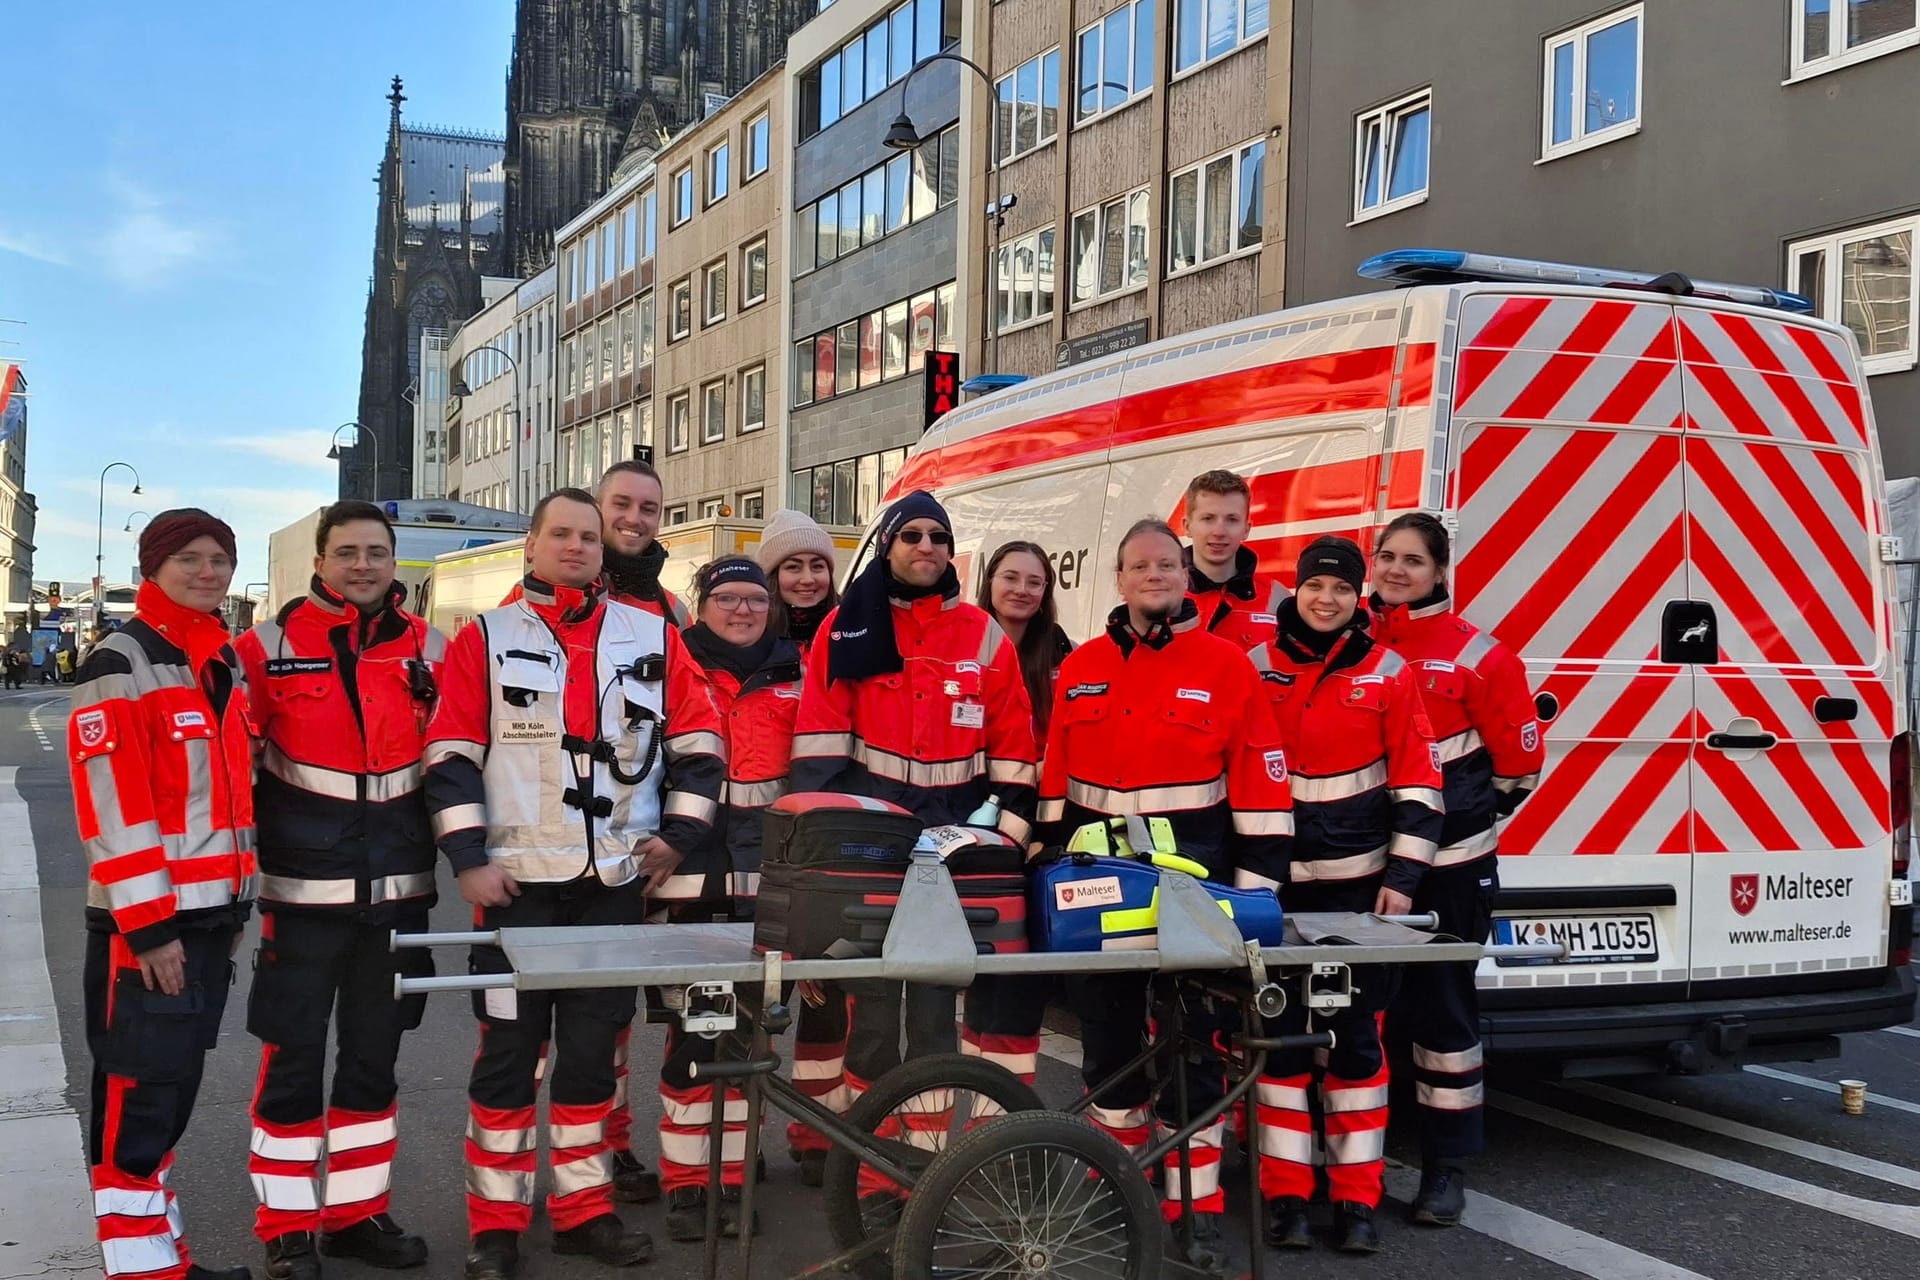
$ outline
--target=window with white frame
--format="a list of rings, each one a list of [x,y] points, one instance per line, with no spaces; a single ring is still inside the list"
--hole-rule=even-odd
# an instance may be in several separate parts
[[[1920,7],[1915,0],[1789,0],[1791,19],[1790,41],[1792,74],[1796,78],[1838,68],[1920,44]],[[1844,9],[1844,17],[1835,16],[1838,9]]]
[[[742,247],[741,255],[742,308],[751,307],[766,300],[768,284],[768,241],[764,236]]]
[[[1225,55],[1267,32],[1269,0],[1172,0],[1174,7],[1174,34],[1173,71],[1177,74]]]
[[[703,416],[700,442],[707,444],[723,441],[726,437],[726,385],[724,380],[716,380],[702,385]]]
[[[1543,159],[1551,159],[1639,132],[1641,118],[1643,6],[1635,5],[1608,14],[1545,41],[1544,66]]]
[[[1431,106],[1431,89],[1424,89],[1357,117],[1353,219],[1357,222],[1425,202],[1428,188]]]
[[[1073,283],[1071,301],[1076,304],[1121,293],[1147,284],[1149,271],[1148,222],[1150,193],[1145,186],[1075,214],[1072,223]]]
[[[676,341],[688,337],[691,331],[692,299],[692,283],[690,278],[682,278],[671,286],[671,305],[669,341]]]
[[[1002,246],[999,251],[996,276],[996,327],[1002,331],[1049,317],[1053,314],[1055,293],[1055,229],[1048,227],[1017,238]],[[934,317],[929,310],[928,333],[924,346],[931,346]]]
[[[1169,274],[1191,269],[1260,247],[1263,238],[1264,138],[1245,145],[1174,174],[1169,183],[1168,232]]]
[[[1055,48],[1027,61],[996,82],[996,118],[995,149],[997,158],[1003,162],[1027,153],[1053,141],[1058,132],[1059,50]]]
[[[664,515],[663,524],[669,527],[681,525],[687,522],[687,508],[683,503],[668,508]]]
[[[656,198],[653,190],[649,189],[642,196],[640,202],[640,218],[642,242],[641,257],[653,257],[656,250]]]
[[[688,393],[682,392],[670,399],[667,449],[668,453],[684,451],[689,447],[690,431],[690,399]]]
[[[641,296],[638,305],[639,342],[638,358],[641,364],[650,364],[654,361],[656,336],[655,329],[654,295],[650,292]]]
[[[1872,374],[1912,369],[1920,359],[1920,290],[1916,290],[1913,251],[1920,234],[1920,214],[1791,244],[1789,248],[1789,288],[1812,299],[1821,318],[1839,322],[1854,332],[1866,372]]]
[[[738,495],[738,514],[740,518],[748,520],[761,520],[765,518],[765,502],[763,489],[749,492],[743,492]]]
[[[703,269],[704,323],[709,326],[725,319],[728,301],[727,262],[724,258],[711,263]]]
[[[743,181],[748,181],[766,172],[770,164],[770,119],[768,114],[762,113],[748,122],[744,129],[744,141],[745,145]]]
[[[729,193],[731,184],[730,142],[721,142],[706,153],[706,204],[710,206],[726,197]]]
[[[618,318],[619,330],[619,372],[624,375],[633,372],[636,350],[636,309],[630,305],[620,311]]]
[[[741,401],[741,414],[740,433],[745,434],[763,429],[766,424],[766,396],[767,374],[766,367],[763,363],[744,370],[740,373]]]
[[[1079,31],[1076,40],[1076,120],[1087,120],[1127,104],[1149,93],[1153,83],[1155,0],[1134,0]]]
[[[723,514],[724,500],[720,498],[703,499],[699,506],[699,516],[703,519],[719,518]]]
[[[673,202],[670,214],[670,228],[682,225],[691,219],[694,211],[694,179],[691,167],[684,167],[673,175]]]

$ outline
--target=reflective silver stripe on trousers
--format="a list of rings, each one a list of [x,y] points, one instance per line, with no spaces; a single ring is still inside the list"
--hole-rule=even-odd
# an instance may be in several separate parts
[[[1339,1134],[1328,1133],[1324,1140],[1328,1165],[1349,1165],[1376,1162],[1384,1158],[1386,1132],[1384,1127]]]
[[[555,1163],[552,1168],[552,1190],[555,1198],[562,1198],[611,1183],[612,1165],[612,1153],[604,1148],[596,1154],[569,1161]]]
[[[391,1114],[374,1120],[338,1125],[329,1127],[326,1137],[327,1151],[335,1154],[379,1145],[397,1140],[397,1118]]]
[[[1346,1113],[1368,1111],[1388,1107],[1389,1095],[1387,1085],[1370,1087],[1333,1089],[1323,1086],[1322,1091],[1323,1110],[1328,1113]]]
[[[1434,861],[1436,866],[1451,866],[1473,861],[1497,851],[1498,843],[1497,833],[1490,829],[1437,851]]]
[[[1260,1155],[1264,1157],[1294,1164],[1307,1165],[1315,1163],[1314,1136],[1311,1132],[1270,1125],[1258,1125]]]
[[[432,829],[437,839],[457,831],[472,829],[484,829],[486,825],[486,810],[484,804],[477,803],[450,806],[431,814]]]
[[[468,1117],[467,1136],[478,1148],[493,1154],[518,1154],[533,1150],[536,1144],[536,1135],[533,1127],[504,1130],[484,1128],[474,1118]]]
[[[535,1174],[532,1170],[517,1171],[470,1164],[467,1168],[466,1187],[469,1194],[479,1199],[497,1203],[514,1203],[531,1205],[534,1197]],[[558,1180],[556,1176],[556,1193],[558,1188]]]
[[[164,1224],[158,1234],[107,1239],[100,1241],[105,1273],[109,1277],[132,1276],[163,1272],[180,1265],[176,1243]]]
[[[1294,822],[1291,812],[1282,810],[1248,810],[1234,809],[1233,814],[1233,827],[1237,834],[1248,836],[1289,836],[1294,834]]]
[[[1481,1107],[1484,1102],[1485,1087],[1482,1082],[1463,1088],[1446,1088],[1419,1083],[1416,1090],[1418,1105],[1436,1110],[1449,1111],[1464,1111]]]
[[[914,787],[931,788],[961,786],[981,776],[987,770],[985,751],[977,751],[964,758],[942,761],[924,761],[914,760],[873,746],[862,739],[855,738],[850,758],[876,775]]]
[[[1256,1097],[1259,1104],[1278,1109],[1300,1113],[1309,1111],[1309,1090],[1303,1087],[1274,1083],[1263,1079],[1256,1082]]]
[[[1374,850],[1345,857],[1294,862],[1290,869],[1291,879],[1296,882],[1319,880],[1347,880],[1361,878],[1381,871],[1386,866],[1387,848],[1383,847]]]
[[[1316,777],[1295,772],[1288,781],[1294,803],[1324,803],[1353,798],[1388,785],[1388,775],[1385,760],[1378,760],[1363,768],[1340,774]]]
[[[323,1197],[325,1206],[334,1207],[364,1203],[390,1192],[392,1166],[390,1159],[352,1169],[330,1168],[325,1179]]]
[[[1445,813],[1444,802],[1441,791],[1435,788],[1420,786],[1418,787],[1399,787],[1391,788],[1389,794],[1391,801],[1398,803],[1409,802],[1419,804],[1439,813]]]
[[[1067,784],[1067,799],[1078,805],[1109,816],[1148,815],[1208,808],[1224,801],[1227,795],[1225,777],[1218,777],[1207,782],[1143,788],[1130,790],[1103,787],[1070,778]]]
[[[604,1140],[606,1132],[606,1122],[601,1121],[583,1124],[548,1124],[549,1147],[556,1150],[589,1146]]]
[[[1444,764],[1461,758],[1475,751],[1483,749],[1484,742],[1476,729],[1469,729],[1438,741],[1436,745],[1440,761]]]
[[[1429,1050],[1415,1043],[1412,1047],[1413,1062],[1417,1068],[1438,1073],[1456,1075],[1483,1068],[1484,1054],[1482,1046],[1477,1044],[1466,1050],[1447,1052]]]

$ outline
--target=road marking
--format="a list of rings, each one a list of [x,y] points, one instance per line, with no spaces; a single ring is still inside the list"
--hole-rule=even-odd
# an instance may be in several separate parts
[[[1083,1062],[1080,1044],[1077,1038],[1061,1033],[1043,1030],[1040,1034],[1040,1053],[1077,1069],[1082,1068]]]
[[[60,1275],[98,1269],[98,1252],[80,1243],[93,1240],[92,1202],[79,1117],[65,1102],[66,1068],[45,951],[36,856],[28,806],[16,787],[16,768],[0,766],[0,828],[9,834],[0,844],[0,1005],[21,1020],[0,1029],[0,1216],[12,1238],[5,1265],[9,1275]]]
[[[35,734],[43,752],[52,752],[54,748],[49,738],[47,729],[41,722],[41,713],[49,708],[57,705],[70,704],[70,700],[65,698],[51,698],[37,704],[31,708],[27,723],[29,730]],[[63,726],[66,717],[62,715]]]
[[[1884,1032],[1900,1036],[1920,1039],[1920,1029],[1903,1026],[1881,1028]]]
[[[1774,1150],[1820,1164],[1906,1188],[1920,1190],[1920,1171],[1742,1123],[1734,1120],[1592,1082],[1576,1081],[1558,1087],[1658,1118]]]
[[[1920,1207],[1869,1200],[1622,1129],[1496,1091],[1488,1091],[1488,1103],[1506,1112],[1585,1138],[1662,1161],[1911,1238],[1920,1239]]]
[[[1764,1066],[1752,1065],[1743,1068],[1746,1072],[1771,1079],[1838,1095],[1841,1091],[1837,1084],[1819,1079]],[[1920,1105],[1905,1099],[1870,1092],[1865,1096],[1870,1103],[1920,1116]]]
[[[1473,1190],[1467,1190],[1463,1227],[1597,1280],[1708,1280],[1704,1275]],[[1419,1171],[1391,1162],[1385,1176],[1387,1194],[1409,1204],[1419,1189]]]

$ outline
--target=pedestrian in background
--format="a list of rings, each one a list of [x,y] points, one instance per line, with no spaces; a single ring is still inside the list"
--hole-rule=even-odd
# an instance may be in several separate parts
[[[205,1053],[216,1042],[256,881],[248,714],[243,676],[218,613],[234,574],[236,547],[232,529],[203,510],[186,508],[164,511],[144,526],[139,539],[140,585],[133,620],[97,646],[80,672],[66,735],[78,826],[89,860],[83,990],[92,1069],[88,1143],[94,1206],[106,1276],[150,1280],[248,1280],[248,1268],[214,1269],[192,1263],[170,1178],[174,1148],[187,1130],[202,1079]]]

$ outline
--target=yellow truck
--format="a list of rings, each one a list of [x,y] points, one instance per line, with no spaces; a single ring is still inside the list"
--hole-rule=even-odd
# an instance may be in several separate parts
[[[431,622],[449,636],[479,613],[498,606],[524,573],[524,538],[447,552],[436,557],[426,591],[424,612]],[[662,529],[658,536],[669,557],[661,576],[663,584],[683,598],[690,596],[693,576],[700,566],[715,558],[732,554],[755,555],[761,540],[764,521],[718,517],[701,519]],[[844,571],[858,548],[864,531],[856,527],[826,526],[836,548],[836,571]]]

